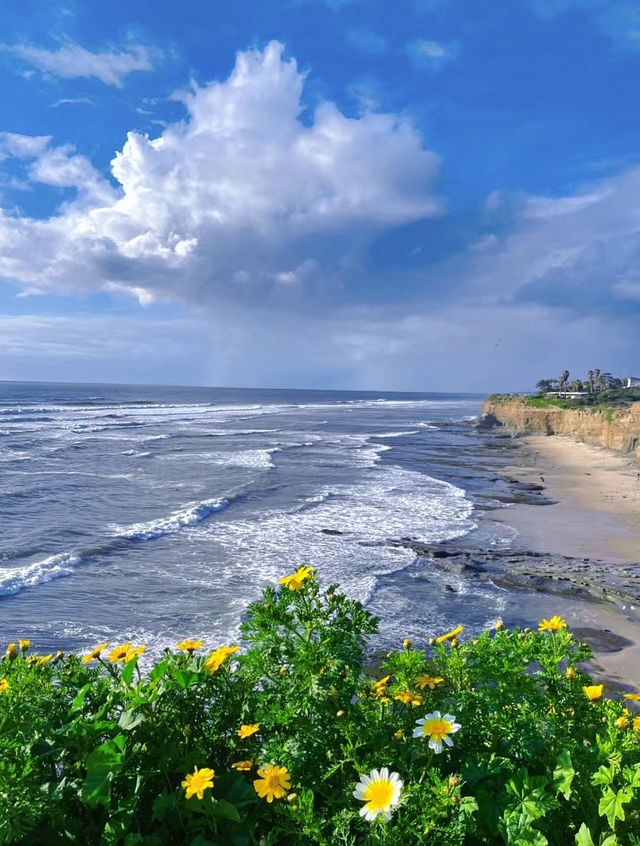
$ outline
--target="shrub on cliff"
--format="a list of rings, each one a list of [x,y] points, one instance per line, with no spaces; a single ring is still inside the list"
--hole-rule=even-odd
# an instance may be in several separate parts
[[[376,620],[332,586],[323,592],[310,568],[302,567],[251,607],[243,627],[245,650],[227,644],[208,652],[201,640],[185,640],[144,673],[137,667],[143,646],[101,644],[85,656],[34,656],[27,641],[10,646],[0,665],[0,844],[234,845],[267,844],[352,844],[456,846],[479,844],[637,846],[640,842],[640,720],[628,711],[634,697],[609,699],[576,665],[588,656],[588,648],[576,642],[560,618],[542,621],[538,631],[507,630],[500,624],[470,642],[461,640],[462,627],[436,637],[423,651],[407,643],[387,657],[376,680],[365,672],[365,641],[376,629]]]

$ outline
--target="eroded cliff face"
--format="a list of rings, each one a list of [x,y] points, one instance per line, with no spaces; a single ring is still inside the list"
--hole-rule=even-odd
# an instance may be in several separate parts
[[[541,434],[567,436],[575,440],[633,455],[640,461],[640,401],[625,409],[580,409],[572,410],[552,407],[544,408],[537,408],[529,406],[520,398],[515,397],[504,401],[484,401],[482,421],[484,425],[499,425],[516,434]]]

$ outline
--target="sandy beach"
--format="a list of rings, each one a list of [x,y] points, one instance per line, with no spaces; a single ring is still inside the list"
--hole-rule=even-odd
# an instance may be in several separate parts
[[[499,518],[518,532],[520,542],[528,548],[600,562],[605,576],[611,573],[611,568],[640,562],[640,465],[622,455],[557,436],[530,436],[522,439],[522,462],[505,470],[512,476],[523,481],[544,485],[546,495],[555,502],[546,506],[513,505]],[[577,607],[575,619],[568,621],[573,625],[596,626],[626,638],[634,644],[615,652],[596,652],[597,661],[605,676],[640,686],[640,624],[638,620],[639,604],[619,609],[606,603],[596,603],[589,609]]]

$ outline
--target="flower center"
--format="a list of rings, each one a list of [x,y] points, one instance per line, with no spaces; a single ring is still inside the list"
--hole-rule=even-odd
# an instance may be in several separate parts
[[[451,725],[448,721],[435,719],[437,720],[431,720],[424,724],[423,727],[424,734],[431,736],[431,737],[439,740],[448,735],[451,730]]]
[[[368,785],[364,793],[364,797],[370,805],[372,809],[383,809],[389,806],[393,797],[393,787],[389,781],[377,781]]]
[[[268,789],[272,791],[280,788],[281,786],[280,782],[280,778],[278,774],[274,774],[267,777]]]

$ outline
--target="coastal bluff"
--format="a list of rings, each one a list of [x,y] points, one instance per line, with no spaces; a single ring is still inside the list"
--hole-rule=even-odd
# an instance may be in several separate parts
[[[483,404],[479,426],[484,428],[503,427],[508,432],[514,434],[557,435],[571,438],[577,441],[614,450],[634,457],[640,462],[640,401],[626,408],[602,407],[570,409],[552,405],[537,407],[526,397],[511,396],[507,397],[489,397]]]

